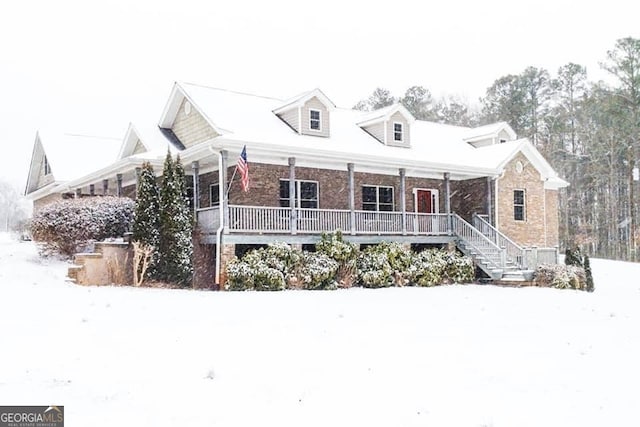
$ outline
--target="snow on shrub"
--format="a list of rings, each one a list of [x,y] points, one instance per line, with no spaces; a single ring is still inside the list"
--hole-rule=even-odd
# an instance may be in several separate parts
[[[355,244],[343,241],[342,233],[339,229],[334,233],[323,233],[320,241],[316,245],[316,251],[323,253],[340,263],[345,263],[356,259],[358,254],[358,250]]]
[[[457,252],[452,252],[445,250],[440,250],[432,249],[423,251],[415,255],[413,262],[409,269],[409,279],[411,283],[420,286],[433,286],[448,283],[467,283],[473,281],[475,274],[475,270],[472,259],[462,255]]]
[[[335,280],[340,287],[350,287],[357,281],[357,269],[356,260],[358,256],[358,247],[354,244],[343,240],[342,231],[338,230],[334,233],[323,233],[320,241],[316,245],[316,251],[327,255],[338,263],[338,268],[335,276]]]
[[[358,284],[368,288],[375,288],[388,287],[393,284],[393,270],[388,260],[387,253],[383,250],[378,249],[378,246],[370,246],[360,253],[357,260]]]
[[[467,283],[472,281],[475,277],[475,267],[471,258],[464,256],[457,252],[453,251],[440,251],[443,256],[446,265],[445,272],[445,278],[446,278],[455,283]]]
[[[292,248],[287,243],[274,243],[265,248],[256,249],[249,252],[240,259],[233,259],[227,266],[227,281],[225,286],[229,290],[281,290],[286,288],[286,278],[294,274],[302,256],[301,252]]]
[[[565,265],[560,264],[556,265],[542,265],[537,268],[535,272],[534,282],[536,286],[547,287],[551,287],[559,289],[568,289],[587,290],[587,282],[585,272],[583,268],[575,265]]]
[[[367,247],[363,252],[357,252],[354,245],[342,241],[340,237],[323,236],[321,242],[317,245],[318,251],[313,253],[297,250],[284,243],[277,243],[249,252],[241,259],[236,258],[226,265],[227,278],[226,288],[230,290],[278,290],[286,288],[295,289],[334,289],[343,284],[340,280],[340,269],[347,265],[353,265],[354,275],[358,280],[357,285],[369,288],[410,285],[431,286],[451,282],[461,283],[473,280],[474,268],[471,259],[460,255],[442,250],[429,250],[417,254],[399,243],[384,243]],[[337,260],[343,260],[344,264]]]
[[[409,279],[411,283],[420,286],[433,286],[442,284],[447,264],[443,256],[441,256],[442,250],[429,249],[431,250],[425,250],[419,253],[414,257],[414,261],[409,269]]]
[[[304,289],[314,290],[327,289],[337,289],[336,275],[339,265],[337,261],[333,259],[324,253],[318,252],[314,253],[308,252],[303,252],[302,260],[302,264],[299,269],[298,277],[301,282]]]
[[[61,200],[45,206],[34,213],[31,223],[31,233],[34,240],[40,243],[43,251],[58,253],[69,257],[76,253],[80,247],[91,241],[97,241],[112,237],[119,237],[130,230],[134,212],[134,201],[128,198],[107,196],[86,198]]]

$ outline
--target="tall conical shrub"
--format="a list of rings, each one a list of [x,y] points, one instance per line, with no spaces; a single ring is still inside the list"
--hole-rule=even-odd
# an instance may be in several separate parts
[[[192,233],[192,221],[188,201],[185,197],[186,192],[185,174],[179,156],[175,163],[170,153],[168,151],[164,164],[162,184],[160,192],[159,245],[160,258],[158,264],[159,278],[168,282],[185,286],[191,283],[193,270],[192,259],[193,252]]]
[[[149,267],[146,274],[149,277],[155,277],[157,273],[156,269],[158,261],[159,253],[158,249],[160,232],[159,231],[159,218],[160,214],[159,201],[159,191],[156,176],[152,166],[148,161],[142,164],[142,169],[138,180],[138,184],[136,202],[132,232],[132,241],[141,243],[150,246],[154,247],[154,253],[151,258]]]
[[[593,292],[595,289],[592,273],[590,265],[590,260],[587,254],[584,257],[584,267],[586,279],[586,291],[591,292]]]

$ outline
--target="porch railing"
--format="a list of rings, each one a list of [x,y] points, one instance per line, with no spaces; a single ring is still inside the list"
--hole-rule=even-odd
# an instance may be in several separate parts
[[[285,234],[293,232],[303,234],[329,232],[340,228],[344,233],[365,234],[415,234],[446,235],[450,233],[446,214],[404,213],[404,223],[402,212],[333,210],[300,208],[294,210],[292,219],[292,210],[287,207],[267,207],[230,205],[228,231],[232,232]],[[220,224],[219,206],[197,210],[197,219],[201,229],[209,232],[218,228]]]

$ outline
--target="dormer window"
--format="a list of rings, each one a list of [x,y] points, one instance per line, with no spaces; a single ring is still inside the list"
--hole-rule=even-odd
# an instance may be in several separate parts
[[[403,125],[402,123],[394,122],[394,142],[403,142]]]
[[[309,112],[310,116],[309,117],[309,129],[317,131],[321,131],[321,111],[317,110],[310,109]]]

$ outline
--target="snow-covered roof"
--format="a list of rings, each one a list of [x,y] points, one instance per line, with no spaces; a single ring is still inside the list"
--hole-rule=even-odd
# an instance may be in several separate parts
[[[38,131],[37,137],[42,145],[45,154],[56,182],[63,182],[85,175],[102,168],[116,161],[122,140],[121,138],[90,135],[84,135],[67,133],[63,134],[44,131]]]
[[[469,129],[467,133],[465,134],[463,139],[468,142],[492,137],[497,136],[500,132],[504,130],[509,135],[512,140],[517,138],[516,134],[511,127],[507,122],[497,122],[495,123],[489,124]]]
[[[346,168],[346,161],[355,162],[357,170],[378,173],[392,173],[403,167],[408,176],[441,177],[443,172],[449,172],[452,180],[486,176],[498,176],[506,164],[519,152],[523,152],[541,173],[549,188],[559,188],[567,185],[555,172],[538,151],[526,139],[477,148],[468,143],[469,139],[487,135],[496,135],[505,129],[515,140],[515,134],[508,124],[502,122],[475,128],[448,125],[414,119],[404,106],[397,104],[369,113],[338,107],[332,109],[330,136],[324,137],[301,134],[294,131],[273,112],[284,106],[294,105],[321,92],[317,89],[287,100],[244,93],[187,83],[175,83],[163,112],[158,126],[148,126],[152,121],[144,120],[130,124],[124,139],[79,135],[50,136],[45,133],[40,136],[56,182],[69,181],[80,186],[83,182],[126,170],[146,159],[158,164],[166,154],[167,147],[174,153],[178,151],[165,131],[172,126],[179,108],[186,98],[219,136],[180,151],[183,161],[200,160],[221,149],[233,151],[246,145],[251,157],[263,162],[280,161],[294,155],[298,166],[339,169]],[[410,122],[411,145],[402,147],[389,146],[381,143],[360,127],[365,123],[372,123],[389,117],[400,111]],[[134,154],[139,139],[145,147],[145,152]]]
[[[397,103],[389,106],[385,107],[363,114],[358,120],[357,125],[360,126],[365,126],[389,119],[397,112],[401,113],[410,124],[416,120],[413,116],[402,104]]]
[[[118,155],[118,159],[129,157],[135,157],[143,159],[149,157],[165,156],[168,150],[173,154],[178,153],[179,149],[172,142],[164,131],[156,125],[151,125],[147,122],[140,122],[130,123],[124,138]],[[146,150],[144,153],[134,153],[135,148],[138,141],[140,141]]]
[[[294,108],[301,107],[309,100],[315,97],[319,99],[325,106],[328,110],[332,111],[336,106],[320,89],[316,88],[314,90],[302,93],[282,102],[281,105],[273,110],[276,115]]]
[[[540,153],[531,143],[528,139],[523,138],[516,140],[487,146],[475,149],[476,159],[478,163],[490,168],[494,168],[497,170],[503,170],[507,163],[513,159],[519,153],[523,153],[540,173],[542,178],[545,182],[545,187],[551,189],[563,188],[569,185],[566,181],[559,177],[553,168]]]
[[[443,169],[467,174],[487,175],[493,172],[477,162],[475,155],[477,149],[464,142],[463,138],[469,132],[469,128],[416,120],[411,125],[411,147],[393,147],[382,144],[362,129],[359,124],[391,115],[406,108],[397,104],[375,112],[364,114],[353,109],[337,108],[331,113],[331,127],[330,138],[299,134],[293,131],[272,112],[284,102],[278,99],[253,95],[186,83],[177,83],[178,91],[183,93],[203,115],[209,118],[219,128],[226,130],[221,137],[226,141],[276,147],[287,150],[292,154],[299,153],[331,154],[342,159],[367,159],[421,169],[431,168],[437,171]],[[163,120],[166,124],[172,120]]]

